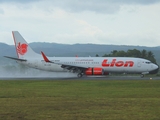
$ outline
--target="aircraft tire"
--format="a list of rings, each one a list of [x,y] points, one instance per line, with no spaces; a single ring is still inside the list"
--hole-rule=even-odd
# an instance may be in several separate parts
[[[83,77],[82,76],[82,73],[78,73],[77,76],[79,78]]]

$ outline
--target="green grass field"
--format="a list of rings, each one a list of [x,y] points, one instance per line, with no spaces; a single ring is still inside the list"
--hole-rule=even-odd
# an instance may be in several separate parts
[[[10,81],[6,80],[0,80],[0,120],[37,120],[85,120],[148,120],[160,120],[160,80],[98,80],[52,80],[49,81],[45,80],[37,81],[39,80],[14,80]]]

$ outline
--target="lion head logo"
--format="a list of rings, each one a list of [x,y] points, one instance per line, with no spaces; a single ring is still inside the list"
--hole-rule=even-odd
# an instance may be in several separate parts
[[[27,49],[28,45],[26,44],[22,44],[19,42],[17,47],[17,51],[20,55],[24,55],[27,51]]]

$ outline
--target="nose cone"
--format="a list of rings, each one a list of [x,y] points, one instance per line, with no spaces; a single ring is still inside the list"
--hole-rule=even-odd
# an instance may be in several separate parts
[[[159,66],[158,65],[154,65],[153,69],[154,68],[155,69],[149,72],[150,74],[154,74],[158,73],[159,69]]]

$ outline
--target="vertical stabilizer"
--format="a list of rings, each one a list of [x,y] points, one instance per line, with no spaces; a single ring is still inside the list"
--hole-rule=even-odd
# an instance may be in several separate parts
[[[41,55],[36,53],[30,48],[29,44],[25,41],[25,40],[20,34],[18,31],[12,31],[13,39],[14,39],[15,47],[17,54],[18,58],[22,59],[27,58],[33,58],[38,57]]]

